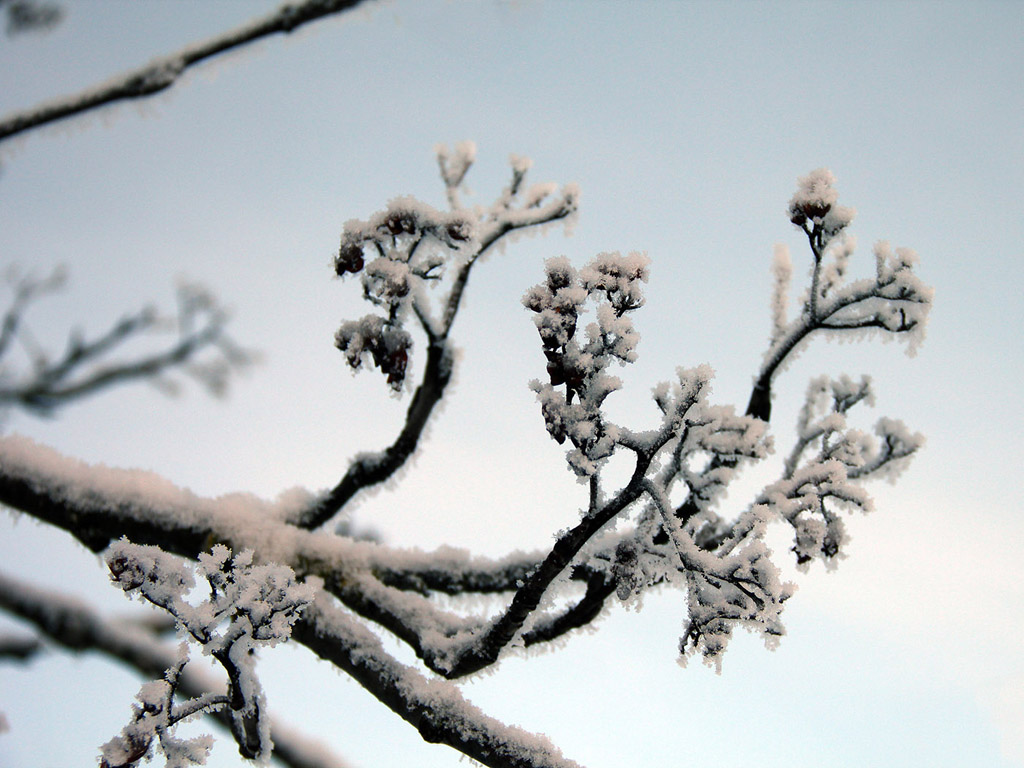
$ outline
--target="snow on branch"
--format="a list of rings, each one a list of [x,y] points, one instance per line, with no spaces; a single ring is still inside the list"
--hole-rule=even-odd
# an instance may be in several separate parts
[[[73,117],[113,103],[144,98],[172,87],[187,70],[211,58],[277,33],[289,33],[303,25],[352,8],[363,0],[302,0],[298,2],[284,4],[277,11],[216,38],[189,47],[179,53],[156,60],[150,64],[93,89],[12,115],[0,121],[0,142],[48,124]]]
[[[581,479],[591,477],[614,451],[619,431],[602,417],[601,406],[608,395],[621,387],[621,380],[605,372],[611,362],[628,363],[636,359],[635,347],[639,339],[627,314],[643,305],[639,283],[648,281],[648,259],[645,254],[632,253],[624,257],[616,252],[600,255],[579,273],[563,258],[549,259],[545,266],[547,281],[528,290],[522,303],[533,312],[547,362],[548,383],[533,381],[530,386],[536,392],[549,434],[561,445],[568,439],[573,447],[566,456],[570,466]],[[577,338],[578,323],[587,299],[596,302],[595,321],[586,326],[586,340]]]
[[[565,758],[547,739],[504,724],[488,716],[464,698],[458,689],[444,681],[432,680],[393,659],[383,648],[378,638],[342,610],[318,597],[295,627],[294,636],[318,655],[348,673],[381,702],[416,728],[425,741],[446,744],[475,760],[493,768],[579,768],[578,764]]]
[[[26,314],[34,302],[63,286],[67,275],[59,267],[43,278],[10,272],[12,297],[0,325],[0,407],[18,407],[40,415],[49,415],[66,403],[103,391],[117,384],[134,381],[148,381],[171,393],[177,391],[176,372],[190,377],[216,395],[224,392],[232,375],[254,363],[255,354],[238,346],[225,331],[230,316],[209,291],[197,284],[183,283],[178,286],[178,309],[175,317],[164,316],[151,306],[123,317],[102,333],[90,337],[78,329],[72,331],[63,350],[56,355],[39,345],[26,320]],[[154,351],[125,354],[124,350],[142,339],[170,335],[172,340]],[[19,349],[26,362],[20,366],[14,358]]]

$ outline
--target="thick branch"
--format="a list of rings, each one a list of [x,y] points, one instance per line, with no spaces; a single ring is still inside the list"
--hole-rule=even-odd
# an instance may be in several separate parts
[[[458,691],[449,685],[430,681],[391,658],[372,634],[355,624],[340,611],[319,600],[305,612],[294,628],[293,637],[317,654],[353,677],[380,701],[417,729],[426,742],[446,744],[490,768],[579,768],[578,764],[566,759],[546,740],[490,718],[464,699]]]
[[[560,573],[569,565],[580,549],[610,521],[641,496],[643,479],[649,463],[639,461],[630,481],[615,497],[558,538],[551,551],[516,593],[506,611],[492,623],[489,629],[459,655],[457,663],[450,670],[437,670],[449,678],[457,678],[480,670],[493,663],[538,606],[546,590]]]
[[[533,627],[522,635],[524,646],[528,647],[543,642],[550,642],[573,630],[589,625],[601,613],[605,602],[616,589],[615,581],[609,574],[594,572],[589,576],[585,594],[580,600],[560,614],[535,623]]]
[[[27,467],[5,462],[0,471],[0,503],[28,514],[37,519],[65,530],[94,552],[99,552],[124,535],[135,543],[157,545],[168,551],[192,557],[205,550],[211,537],[210,532],[176,517],[174,511],[168,509],[162,514],[153,508],[137,507],[126,499],[119,500],[86,490],[80,492],[74,489],[71,479],[42,478]]]
[[[449,569],[440,564],[438,553],[433,553],[431,560],[420,567],[413,566],[401,567],[384,562],[370,566],[374,576],[386,586],[427,595],[433,592],[454,595],[473,593],[495,593],[512,591],[537,567],[543,556],[540,552],[528,555],[514,556],[488,567],[459,562]]]

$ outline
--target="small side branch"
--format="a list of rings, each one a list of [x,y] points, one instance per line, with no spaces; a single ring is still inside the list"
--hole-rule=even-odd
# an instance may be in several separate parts
[[[578,192],[572,184],[556,195],[555,185],[541,185],[521,190],[526,164],[517,160],[513,166],[513,183],[489,209],[462,209],[458,192],[476,152],[471,143],[463,142],[451,156],[445,147],[438,148],[439,166],[452,211],[439,211],[413,198],[398,198],[366,221],[347,222],[334,264],[338,276],[359,276],[365,299],[383,312],[343,323],[336,334],[336,344],[353,370],[362,370],[369,363],[380,370],[396,395],[405,387],[413,341],[404,321],[413,314],[428,342],[426,363],[399,435],[384,451],[356,456],[337,485],[293,520],[304,529],[325,525],[360,491],[388,480],[414,453],[427,422],[450,382],[454,361],[448,341],[472,270],[482,256],[512,231],[538,229],[569,218],[576,211]],[[440,298],[437,313],[432,312],[428,294],[444,282],[450,287]]]
[[[354,495],[364,488],[384,482],[402,466],[415,451],[433,409],[442,398],[452,375],[452,362],[449,347],[443,341],[429,345],[423,378],[410,403],[403,428],[393,444],[380,453],[358,457],[351,465],[337,485],[298,518],[294,523],[305,528],[317,528],[332,519]]]

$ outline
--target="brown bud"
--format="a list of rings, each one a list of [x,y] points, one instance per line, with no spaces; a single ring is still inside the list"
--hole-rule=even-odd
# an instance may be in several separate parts
[[[396,212],[391,214],[386,220],[385,225],[392,235],[398,235],[403,233],[410,234],[415,231],[415,222],[410,215]]]
[[[446,231],[449,238],[454,241],[463,242],[469,239],[468,238],[467,227],[462,223],[452,223],[454,224],[449,224]]]
[[[364,261],[362,249],[360,246],[353,244],[342,245],[335,261],[335,265],[336,273],[340,276],[350,272],[354,274],[359,272],[364,267]]]

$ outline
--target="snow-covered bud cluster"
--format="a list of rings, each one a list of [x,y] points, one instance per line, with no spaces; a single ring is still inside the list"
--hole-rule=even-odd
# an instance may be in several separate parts
[[[217,544],[210,553],[201,555],[196,569],[209,586],[209,597],[194,604],[188,599],[196,584],[192,569],[178,558],[152,546],[140,546],[123,539],[110,546],[105,556],[113,582],[130,595],[136,595],[174,615],[180,630],[202,647],[203,653],[217,660],[228,674],[227,696],[206,695],[174,707],[173,695],[188,658],[187,646],[183,644],[178,663],[166,672],[164,681],[144,685],[132,721],[121,734],[102,748],[105,765],[134,765],[149,752],[156,736],[167,757],[175,766],[206,762],[201,743],[175,741],[169,731],[177,722],[198,713],[227,707],[235,736],[244,757],[268,757],[271,745],[262,691],[255,673],[255,648],[274,645],[290,638],[293,624],[315,595],[311,586],[297,582],[291,568],[277,564],[254,564],[251,550],[232,555],[228,548]]]
[[[360,369],[365,359],[369,356],[373,365],[379,368],[386,377],[388,383],[395,392],[400,391],[405,380],[412,341],[410,334],[402,328],[391,325],[382,317],[375,315],[368,315],[359,320],[343,322],[335,335],[335,346],[345,354],[346,360],[353,370]]]
[[[556,184],[538,184],[523,188],[530,160],[512,156],[512,180],[492,205],[467,208],[459,201],[463,181],[475,158],[476,149],[472,142],[460,142],[453,151],[442,145],[435,148],[451,211],[440,211],[412,197],[395,198],[384,209],[364,221],[353,220],[346,222],[334,266],[337,276],[359,275],[364,298],[382,313],[343,323],[336,334],[336,346],[344,352],[352,371],[360,370],[367,357],[380,370],[395,393],[401,392],[406,380],[413,339],[403,328],[412,314],[433,343],[445,338],[456,314],[470,269],[487,250],[522,231],[537,231],[558,221],[570,219],[576,210],[578,191],[572,184],[565,187],[560,195]],[[440,312],[434,310],[427,287],[444,294],[448,293],[437,298]]]
[[[643,299],[639,284],[647,280],[649,260],[645,254],[602,253],[578,273],[564,256],[550,259],[545,264],[546,281],[531,288],[523,297],[523,304],[533,312],[547,362],[548,382],[533,381],[530,385],[537,395],[548,432],[560,444],[569,439],[573,447],[568,454],[569,466],[581,477],[589,477],[615,449],[619,432],[615,426],[607,424],[600,409],[605,398],[622,385],[619,379],[605,373],[612,360],[622,364],[634,361],[639,338],[627,313],[643,305]],[[578,337],[578,325],[588,299],[595,304],[594,321],[587,325],[584,340]]]
[[[371,315],[359,320],[344,323],[336,334],[336,344],[346,355],[346,360],[353,370],[359,370],[367,354],[386,377],[388,383],[396,392],[401,390],[405,379],[412,341],[402,325],[410,307],[425,284],[434,284],[442,279],[445,265],[456,257],[470,252],[476,245],[476,221],[468,212],[440,212],[412,197],[393,199],[386,208],[366,221],[350,221],[346,224],[334,264],[337,275],[358,274],[361,278],[364,298],[384,311],[384,316]]]
[[[789,212],[791,221],[797,226],[801,226],[809,220],[821,220],[831,209],[838,199],[838,194],[833,186],[836,180],[833,174],[827,168],[819,168],[802,177],[798,177],[798,187],[789,203]]]
[[[853,221],[855,209],[836,205],[838,194],[834,187],[836,179],[829,169],[817,169],[798,179],[798,187],[790,201],[788,208],[789,219],[792,223],[817,239],[817,244],[822,250]]]
[[[437,245],[457,250],[467,248],[474,238],[474,218],[465,212],[442,212],[412,197],[401,197],[390,201],[386,208],[365,221],[351,220],[345,224],[335,264],[336,273],[343,276],[348,273],[358,274],[366,264],[382,259],[406,265],[411,272],[421,277],[431,276],[445,262],[436,252]]]
[[[206,619],[219,623],[225,615],[237,626],[236,630],[260,644],[272,646],[289,638],[292,626],[302,611],[313,599],[314,589],[309,585],[297,582],[290,567],[279,564],[254,564],[252,550],[245,550],[233,556],[227,547],[216,545],[211,552],[199,556],[199,571],[210,585],[212,597],[201,604]],[[207,632],[213,626],[207,623]]]
[[[790,203],[790,217],[807,235],[813,257],[810,291],[805,295],[800,315],[791,319],[787,317],[786,307],[792,270],[788,252],[784,247],[777,248],[774,271],[776,276],[772,302],[772,340],[758,378],[759,386],[767,393],[774,375],[802,346],[804,341],[817,331],[825,331],[832,335],[871,330],[897,335],[909,341],[908,353],[912,354],[923,338],[926,318],[933,302],[933,292],[914,271],[917,259],[912,249],[893,249],[884,241],[875,246],[876,273],[874,278],[847,280],[847,269],[856,245],[856,239],[845,235],[845,229],[852,219],[853,210],[836,205],[837,195],[833,186],[835,180],[830,172],[820,169],[799,180],[799,188]]]
[[[312,587],[296,582],[291,568],[277,564],[259,565],[253,563],[253,552],[246,550],[232,557],[230,550],[222,545],[215,546],[211,552],[200,556],[197,570],[209,586],[210,596],[193,606],[187,599],[196,584],[192,568],[182,560],[156,547],[137,545],[122,538],[107,550],[106,559],[113,582],[130,595],[137,595],[171,613],[185,631],[203,644],[207,653],[218,651],[243,637],[266,644],[272,645],[289,637],[292,625],[301,611],[313,599]],[[225,620],[231,624],[228,628],[223,627]]]
[[[868,376],[856,381],[844,376],[836,380],[820,377],[812,380],[797,425],[797,441],[785,464],[783,477],[765,488],[757,503],[791,524],[794,530],[794,552],[801,567],[818,558],[831,566],[841,556],[846,537],[843,519],[837,514],[843,507],[870,511],[871,497],[854,481],[877,474],[891,475],[899,471],[907,458],[923,444],[923,437],[909,432],[901,422],[882,418],[876,427],[878,441],[862,431],[848,427],[846,414],[859,403],[873,404],[874,396]]]
[[[173,696],[181,667],[177,666],[168,671],[166,678],[145,683],[136,695],[137,703],[132,705],[132,719],[119,734],[100,747],[100,768],[130,768],[150,759],[156,745],[164,753],[167,766],[186,768],[190,765],[205,765],[213,744],[212,736],[204,735],[186,739],[175,738],[171,731],[174,722],[183,718],[182,706],[174,707]],[[190,715],[202,711],[202,707],[191,710]]]
[[[694,548],[692,560],[683,563],[688,584],[688,621],[680,642],[681,659],[685,660],[690,654],[700,653],[706,662],[720,668],[722,656],[735,628],[741,626],[760,633],[769,647],[774,647],[785,632],[781,617],[783,605],[795,592],[794,584],[780,581],[778,570],[771,559],[771,552],[763,540],[763,530],[755,530],[733,551],[716,557]],[[755,528],[763,529],[765,521],[757,521]]]
[[[645,253],[633,252],[624,257],[617,253],[601,253],[580,271],[581,283],[591,295],[604,294],[607,302],[618,316],[642,306],[644,302],[640,283],[648,281],[650,260]]]

